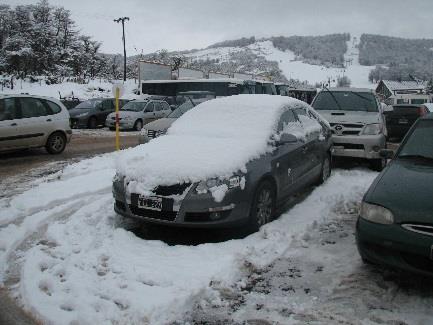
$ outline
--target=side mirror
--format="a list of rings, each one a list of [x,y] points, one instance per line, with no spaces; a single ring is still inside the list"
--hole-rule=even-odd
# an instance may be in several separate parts
[[[387,149],[381,149],[379,152],[380,157],[387,159],[391,159],[393,158],[395,153],[394,152],[393,150]]]
[[[170,107],[172,111],[176,109],[176,105],[170,105]]]
[[[276,145],[278,146],[287,144],[294,143],[298,142],[298,138],[295,135],[287,133],[283,133],[282,135],[281,133],[280,139],[276,141]]]

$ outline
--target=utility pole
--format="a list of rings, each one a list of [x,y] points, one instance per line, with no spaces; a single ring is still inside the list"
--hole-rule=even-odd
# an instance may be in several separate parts
[[[128,20],[129,22],[129,17],[120,17],[122,18],[114,19],[114,22],[118,22],[117,23],[121,22],[122,24],[123,39],[124,57],[124,76],[123,80],[126,81],[126,54],[125,37],[125,31],[124,24],[125,20]]]

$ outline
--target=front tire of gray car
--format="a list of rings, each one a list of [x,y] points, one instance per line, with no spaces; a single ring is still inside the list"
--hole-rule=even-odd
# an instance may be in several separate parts
[[[331,171],[331,155],[329,154],[327,154],[324,159],[322,163],[321,169],[321,173],[318,184],[322,184],[330,177]]]
[[[257,231],[262,226],[267,223],[271,221],[275,211],[275,203],[276,199],[275,189],[273,185],[270,181],[265,180],[260,183],[257,188],[254,197],[252,204],[248,227],[249,231]]]
[[[137,120],[134,125],[134,127],[133,127],[135,131],[139,131],[141,130],[143,126],[143,122],[141,120]]]
[[[64,150],[66,146],[66,138],[63,134],[59,132],[55,132],[49,136],[46,145],[46,149],[48,153],[53,154],[59,154],[64,151]]]

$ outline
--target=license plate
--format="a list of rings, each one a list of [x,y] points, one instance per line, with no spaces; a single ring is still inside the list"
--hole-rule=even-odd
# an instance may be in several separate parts
[[[401,124],[408,124],[408,120],[403,118],[402,118],[398,120],[398,123]]]
[[[149,197],[141,196],[141,194],[138,198],[138,207],[140,208],[158,211],[161,211],[162,209],[162,198],[153,196],[154,197]]]

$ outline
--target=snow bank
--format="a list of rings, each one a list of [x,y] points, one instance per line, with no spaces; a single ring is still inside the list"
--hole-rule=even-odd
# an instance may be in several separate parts
[[[68,324],[141,323],[162,324],[181,319],[183,314],[190,309],[197,296],[214,295],[209,283],[214,281],[228,286],[238,279],[244,266],[250,263],[256,266],[266,265],[280,256],[290,247],[293,240],[301,240],[307,232],[330,213],[336,204],[351,205],[361,200],[363,194],[377,174],[369,171],[335,171],[326,184],[316,189],[302,202],[273,222],[265,226],[258,232],[244,239],[190,246],[170,246],[160,241],[139,239],[132,233],[117,227],[110,190],[94,188],[95,192],[90,193],[89,188],[93,182],[100,183],[112,172],[113,154],[69,166],[59,179],[42,184],[24,193],[19,197],[27,197],[44,193],[36,213],[32,213],[36,203],[21,206],[19,211],[25,215],[23,222],[0,229],[0,237],[3,241],[0,250],[1,277],[2,281],[17,264],[21,264],[21,278],[15,289],[26,309],[32,312],[45,323]],[[84,182],[80,188],[83,195],[60,199],[57,193],[65,193],[76,179]],[[12,258],[16,253],[19,257],[18,261]],[[87,175],[87,180],[83,180],[82,174]]]
[[[239,170],[245,172],[247,162],[273,149],[268,143],[271,136],[276,130],[278,119],[285,107],[305,106],[305,103],[289,97],[264,95],[238,95],[204,102],[186,113],[171,126],[166,135],[155,139],[146,144],[126,151],[117,162],[117,173],[126,176],[129,191],[147,194],[158,185],[169,185],[186,182],[196,182],[215,177],[228,177]]]

